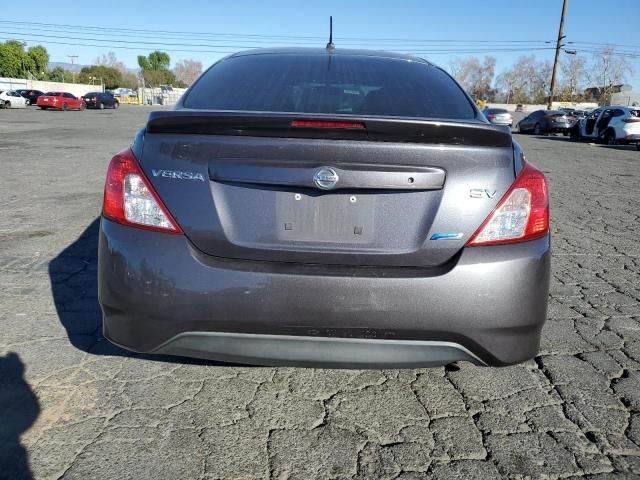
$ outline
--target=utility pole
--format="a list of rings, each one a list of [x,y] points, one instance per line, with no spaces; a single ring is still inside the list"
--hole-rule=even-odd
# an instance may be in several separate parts
[[[67,55],[70,59],[72,66],[73,66],[74,64],[74,60],[79,56],[77,55]],[[75,82],[75,72],[72,67],[72,78],[74,84]]]
[[[552,74],[549,99],[548,106],[548,110],[551,110],[554,97],[556,83],[557,67],[559,60],[560,54],[560,50],[563,45],[561,43],[564,38],[564,25],[566,9],[568,0],[563,0],[563,4],[560,23],[556,47],[555,57]]]

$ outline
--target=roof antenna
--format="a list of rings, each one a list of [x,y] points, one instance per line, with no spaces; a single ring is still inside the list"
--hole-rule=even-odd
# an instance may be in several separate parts
[[[332,35],[333,27],[332,16],[330,16],[330,36],[329,41],[326,46],[326,49],[330,51],[334,50],[335,48],[335,46],[332,40]]]

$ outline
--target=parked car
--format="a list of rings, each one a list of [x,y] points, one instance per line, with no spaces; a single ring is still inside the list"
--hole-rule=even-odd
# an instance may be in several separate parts
[[[517,104],[516,107],[515,112],[525,112],[527,107],[522,104]]]
[[[550,133],[561,133],[565,135],[569,135],[570,123],[564,112],[560,111],[546,110],[537,110],[528,115],[517,124],[518,129],[520,133],[532,133],[536,135],[544,135]]]
[[[17,92],[13,90],[7,90],[3,91],[0,91],[0,99],[4,101],[4,105],[3,108],[25,108],[27,105],[27,100],[23,97]]]
[[[86,106],[83,100],[74,96],[73,94],[66,92],[48,92],[37,98],[37,105],[42,109],[54,109],[66,111],[67,110],[84,110]]]
[[[119,107],[119,102],[111,92],[91,92],[86,94],[82,97],[87,107],[88,108],[92,108],[103,109],[106,107],[113,108],[115,109]]]
[[[485,116],[490,122],[494,124],[503,125],[511,127],[513,123],[513,119],[510,113],[506,109],[498,108],[486,108],[483,112]]]
[[[571,130],[571,136],[573,140],[579,141],[585,139],[597,140],[610,145],[619,143],[624,144],[635,144],[640,151],[640,107],[614,106],[610,106],[596,109],[587,116],[579,120]]]
[[[578,119],[582,118],[586,115],[584,110],[581,110],[567,107],[558,109],[566,114],[565,115],[569,121],[570,126],[572,126],[576,123]]]
[[[152,112],[131,146],[115,156],[108,167],[99,237],[98,286],[105,336],[118,345],[140,352],[182,355],[253,364],[368,368],[434,366],[465,359],[479,365],[503,365],[526,361],[537,354],[546,311],[550,272],[548,191],[544,175],[525,160],[520,147],[505,128],[489,123],[454,79],[442,69],[414,56],[339,49],[257,49],[228,56],[205,72],[171,111]]]
[[[16,90],[19,94],[28,100],[28,105],[36,105],[37,103],[37,98],[42,95],[43,95],[43,92],[38,90],[20,89]]]

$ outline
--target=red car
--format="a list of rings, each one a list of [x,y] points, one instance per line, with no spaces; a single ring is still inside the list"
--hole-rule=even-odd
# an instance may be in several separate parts
[[[37,98],[37,104],[42,110],[50,108],[66,111],[67,110],[84,110],[86,106],[85,102],[80,98],[75,97],[73,94],[66,92],[49,92]]]

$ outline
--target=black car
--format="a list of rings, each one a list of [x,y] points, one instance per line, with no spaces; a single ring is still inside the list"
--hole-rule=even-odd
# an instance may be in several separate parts
[[[569,130],[571,126],[571,122],[567,117],[566,113],[562,111],[546,110],[539,110],[533,112],[518,123],[519,133],[533,133],[536,135],[542,135],[550,133],[562,133],[569,136]]]
[[[108,92],[89,92],[82,97],[88,109],[89,108],[95,108],[99,109],[110,108],[118,108],[119,102],[112,93]]]
[[[29,105],[36,105],[38,97],[44,94],[43,93],[43,92],[38,90],[26,89],[20,89],[15,91],[18,93],[29,101]]]

